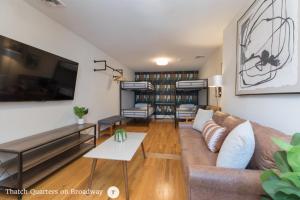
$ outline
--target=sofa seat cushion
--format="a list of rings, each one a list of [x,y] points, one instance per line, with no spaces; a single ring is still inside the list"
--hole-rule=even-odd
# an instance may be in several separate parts
[[[217,165],[216,164],[217,156],[218,154],[211,152],[207,147],[203,137],[199,132],[193,129],[180,129],[179,132],[180,139],[182,152],[182,159],[184,166],[188,166],[194,164],[213,166]]]
[[[215,200],[221,200],[225,199],[236,200],[255,199],[259,200],[264,192],[261,185],[260,180],[261,171],[257,170],[245,170],[235,169],[223,168],[208,166],[193,165],[189,167],[190,177],[190,186],[193,194],[197,193],[198,197],[196,198],[191,198],[196,200],[200,199]]]

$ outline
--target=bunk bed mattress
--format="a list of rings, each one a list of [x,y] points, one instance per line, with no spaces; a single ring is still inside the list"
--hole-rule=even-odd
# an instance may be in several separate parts
[[[195,118],[197,111],[197,109],[183,109],[177,108],[176,113],[176,118],[179,119],[194,118]]]
[[[154,90],[154,86],[149,82],[146,81],[142,82],[130,82],[126,81],[128,82],[122,82],[122,88],[125,89],[143,89],[148,90],[146,89]]]
[[[198,88],[207,87],[207,80],[193,80],[189,81],[177,81],[176,84],[176,88],[183,88],[181,89],[188,88]]]
[[[149,113],[148,110],[145,108],[134,108],[126,109],[122,110],[122,115],[123,117],[134,118],[147,118],[153,114],[154,113],[154,109],[153,107],[149,107]]]

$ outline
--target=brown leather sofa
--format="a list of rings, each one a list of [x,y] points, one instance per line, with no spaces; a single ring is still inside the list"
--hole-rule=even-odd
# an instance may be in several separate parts
[[[201,134],[197,131],[193,129],[191,124],[179,123],[179,132],[182,151],[182,162],[186,180],[188,200],[258,200],[264,193],[260,183],[260,175],[263,169],[275,168],[275,164],[273,158],[273,153],[278,150],[277,146],[272,143],[271,137],[277,137],[289,141],[291,137],[271,128],[265,127],[253,122],[252,125],[254,132],[256,145],[254,154],[247,169],[241,170],[216,167],[217,153],[213,153],[209,151]],[[213,117],[213,120],[218,124],[226,128],[228,133],[234,128],[245,120],[220,112],[216,112]]]

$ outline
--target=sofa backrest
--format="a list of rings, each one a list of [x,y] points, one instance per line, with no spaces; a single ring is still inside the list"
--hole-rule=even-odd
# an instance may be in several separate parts
[[[224,126],[224,122],[227,117],[231,115],[228,114],[223,112],[218,111],[216,112],[215,112],[212,118],[213,118],[214,122],[215,122],[219,125],[223,127]]]
[[[288,142],[290,142],[291,138],[291,136],[289,136],[279,131],[272,128],[266,127],[254,122],[251,122],[252,126],[255,136],[255,142],[256,144],[255,151],[250,163],[250,168],[263,170],[276,168],[276,167],[273,156],[274,153],[279,150],[279,147],[272,142],[272,138],[278,138]]]
[[[273,143],[272,138],[274,137],[282,139],[288,142],[291,140],[291,136],[286,135],[280,131],[267,127],[266,127],[254,122],[251,122],[254,132],[256,145],[254,154],[250,162],[249,168],[254,169],[260,169],[262,170],[276,168],[273,156],[274,153],[280,149]],[[230,114],[220,112],[216,112],[213,117],[214,121],[221,126],[225,127],[228,134],[237,126],[242,123],[246,121],[246,120],[234,116],[228,115]]]
[[[228,116],[224,121],[223,127],[227,128],[226,129],[226,133],[228,134],[236,127],[242,123],[246,121],[246,120],[233,116]]]

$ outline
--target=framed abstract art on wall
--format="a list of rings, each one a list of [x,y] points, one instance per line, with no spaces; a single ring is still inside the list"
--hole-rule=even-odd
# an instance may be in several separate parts
[[[237,52],[236,85],[236,95],[263,94],[300,93],[300,71],[298,63],[298,0],[256,0],[238,21],[237,26]]]

